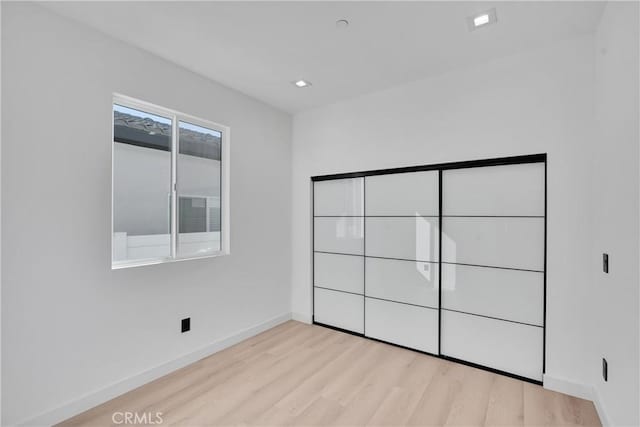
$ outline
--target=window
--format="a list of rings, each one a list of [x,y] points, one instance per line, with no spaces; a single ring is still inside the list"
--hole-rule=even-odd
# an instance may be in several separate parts
[[[113,103],[112,202],[112,268],[118,268],[229,254],[228,152],[229,128],[220,125],[116,94]]]

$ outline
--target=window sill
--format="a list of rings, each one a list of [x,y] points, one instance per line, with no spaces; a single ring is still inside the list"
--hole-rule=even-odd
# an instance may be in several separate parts
[[[192,260],[196,260],[210,258],[215,258],[227,255],[230,255],[230,251],[220,251],[202,256],[195,256],[171,258],[157,258],[140,260],[112,262],[111,269],[113,270],[117,270],[129,268],[146,266],[159,264],[172,263]]]

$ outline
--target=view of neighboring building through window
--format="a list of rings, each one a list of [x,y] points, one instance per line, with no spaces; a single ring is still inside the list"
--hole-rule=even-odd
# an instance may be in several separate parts
[[[113,266],[117,267],[159,262],[182,258],[191,258],[221,254],[223,226],[222,215],[222,149],[224,128],[207,122],[157,107],[144,105],[140,107],[133,102],[121,102],[116,98],[113,107]],[[172,225],[172,217],[175,212],[177,220]]]
[[[203,247],[202,238],[210,239],[219,234],[220,214],[220,185],[221,171],[220,167],[221,141],[222,134],[217,131],[180,120],[178,129],[179,141],[179,149],[177,159],[178,189],[179,198],[178,213],[178,252],[180,256],[198,255],[210,250],[210,246]],[[210,243],[216,247],[216,251],[220,250],[220,241]],[[210,223],[218,224],[218,229],[211,229]],[[194,235],[190,233],[208,233],[204,236]]]

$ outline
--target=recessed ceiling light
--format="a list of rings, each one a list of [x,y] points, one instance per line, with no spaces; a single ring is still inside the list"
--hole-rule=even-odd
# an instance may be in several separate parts
[[[497,23],[497,17],[495,8],[490,10],[489,10],[473,16],[468,18],[467,21],[469,26],[469,30],[472,31],[481,27],[487,26],[487,25]]]
[[[489,15],[487,14],[483,14],[474,18],[474,26],[478,27],[486,24],[489,23]]]
[[[311,83],[308,81],[301,79],[294,82],[294,85],[298,87],[298,88],[302,88],[306,87],[311,86]]]
[[[336,28],[341,29],[346,29],[349,25],[349,21],[345,19],[340,19],[336,21]]]

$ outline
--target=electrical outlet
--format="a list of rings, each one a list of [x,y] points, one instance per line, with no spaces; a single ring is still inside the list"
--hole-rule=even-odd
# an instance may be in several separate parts
[[[181,320],[181,332],[184,333],[190,330],[190,318],[186,318]]]
[[[608,380],[608,364],[606,359],[604,358],[602,358],[602,375],[605,382],[609,381]]]
[[[609,257],[607,253],[603,253],[603,272],[605,273],[609,273]]]

